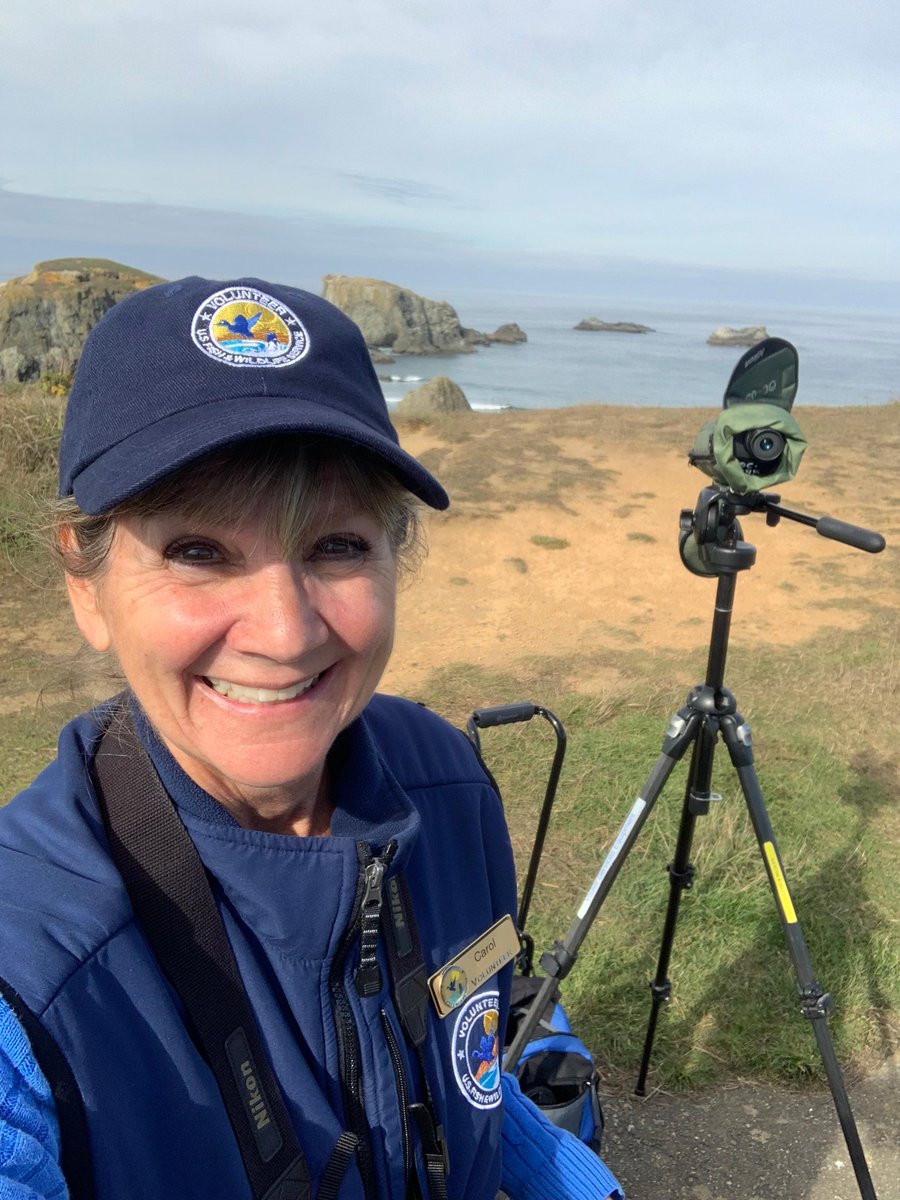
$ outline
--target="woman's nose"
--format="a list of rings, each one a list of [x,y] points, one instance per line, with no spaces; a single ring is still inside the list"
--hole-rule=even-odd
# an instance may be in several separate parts
[[[296,565],[287,562],[269,563],[248,576],[240,617],[232,631],[232,644],[242,652],[258,654],[281,662],[297,661],[324,644],[330,636],[330,631],[317,601],[315,586]]]

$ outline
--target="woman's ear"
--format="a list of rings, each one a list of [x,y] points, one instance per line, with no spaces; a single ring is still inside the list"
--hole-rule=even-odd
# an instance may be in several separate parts
[[[108,651],[111,647],[112,642],[108,625],[103,615],[99,600],[98,581],[73,575],[67,572],[65,578],[67,591],[76,622],[83,636],[94,649],[100,652]],[[59,530],[60,546],[64,560],[67,552],[75,553],[75,535],[70,527],[64,527]]]
[[[103,615],[99,600],[96,581],[66,574],[66,585],[70,602],[78,628],[89,644],[98,652],[111,650],[112,642],[108,625]]]

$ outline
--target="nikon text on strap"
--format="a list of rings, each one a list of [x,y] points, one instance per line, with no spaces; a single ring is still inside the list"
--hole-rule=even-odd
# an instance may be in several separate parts
[[[255,1200],[311,1200],[309,1171],[279,1087],[266,1055],[203,864],[173,805],[162,786],[123,706],[115,711],[95,758],[95,777],[114,861],[124,880],[136,914],[161,967],[185,1004],[195,1041],[216,1079],[243,1161]]]

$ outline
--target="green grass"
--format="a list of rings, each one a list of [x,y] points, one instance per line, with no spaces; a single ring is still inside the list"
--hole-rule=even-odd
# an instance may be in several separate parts
[[[830,1025],[839,1056],[853,1068],[881,1058],[896,1043],[900,1005],[900,912],[895,883],[900,871],[900,820],[896,808],[899,755],[883,719],[878,673],[896,652],[897,618],[883,621],[868,637],[831,632],[812,646],[784,652],[735,653],[730,683],[753,727],[757,772],[817,979],[836,1001]],[[695,885],[683,895],[669,975],[674,995],[660,1016],[653,1058],[653,1081],[668,1088],[693,1087],[740,1075],[801,1082],[824,1077],[812,1029],[799,1014],[796,983],[746,804],[723,746],[716,753],[713,786],[724,798],[696,822],[691,858],[696,868]],[[529,923],[540,953],[566,932],[600,864],[658,757],[667,720],[686,698],[673,679],[689,667],[673,656],[647,664],[639,650],[614,654],[627,679],[619,694],[600,698],[556,688],[573,664],[560,660],[533,660],[526,673],[498,675],[460,664],[436,672],[419,698],[463,725],[468,708],[526,698],[548,707],[564,721],[569,747]],[[668,781],[583,945],[576,967],[564,984],[564,998],[575,1028],[586,1039],[608,1075],[628,1081],[639,1065],[669,890],[666,868],[674,853],[687,775],[687,756]],[[524,876],[555,741],[548,725],[536,720],[483,734],[482,752],[502,788],[520,873]],[[672,674],[672,694],[663,693],[658,681]],[[695,682],[702,681],[704,664],[698,655]],[[855,697],[851,716],[847,711],[847,692]],[[842,687],[828,681],[840,670]]]
[[[568,548],[569,544],[567,539],[555,536],[547,535],[535,535],[530,538],[531,543],[544,549],[553,550],[560,550]]]
[[[37,534],[44,522],[42,505],[47,497],[53,494],[56,482],[56,453],[61,430],[64,401],[60,396],[47,394],[38,386],[9,387],[0,391],[0,553],[14,566],[35,565],[39,558]]]
[[[51,260],[47,260],[37,263],[34,269],[40,272],[69,271],[81,271],[95,269],[123,272],[130,276],[146,279],[150,282],[161,282],[160,277],[136,269],[106,258],[76,257],[68,257]]]

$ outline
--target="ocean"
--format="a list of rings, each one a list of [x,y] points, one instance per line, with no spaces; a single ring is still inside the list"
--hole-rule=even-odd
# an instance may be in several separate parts
[[[394,363],[376,366],[389,405],[435,375],[446,375],[461,387],[473,409],[543,409],[590,403],[677,407],[719,407],[727,381],[743,350],[739,347],[708,346],[705,340],[717,326],[765,325],[768,333],[791,341],[799,352],[799,387],[795,404],[829,406],[883,404],[900,397],[900,314],[753,306],[752,310],[737,311],[735,305],[635,303],[624,304],[576,298],[479,294],[447,296],[464,326],[489,333],[505,322],[517,322],[529,337],[526,343],[480,347],[474,353],[443,356],[399,356]],[[653,327],[654,333],[632,334],[575,331],[573,327],[586,316],[611,322],[628,321]]]

